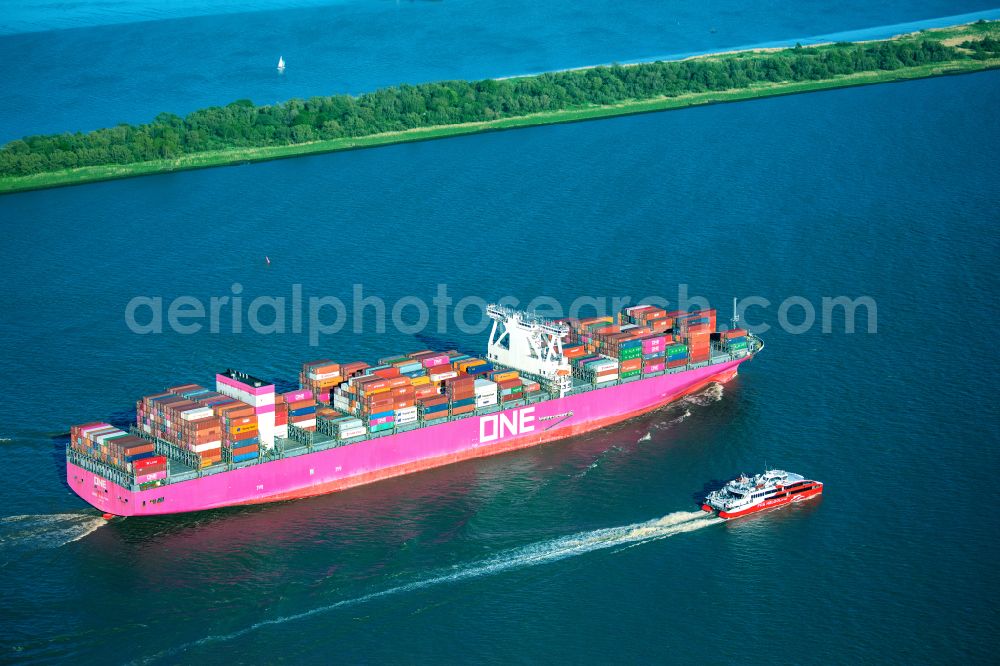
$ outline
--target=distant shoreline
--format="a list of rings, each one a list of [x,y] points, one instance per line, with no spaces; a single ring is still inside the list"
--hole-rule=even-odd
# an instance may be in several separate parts
[[[1000,31],[1000,22],[978,22],[851,44],[907,43],[917,45],[928,41],[945,45],[956,54],[954,58],[889,69],[866,70],[815,80],[759,81],[737,88],[701,91],[624,100],[607,104],[591,104],[477,121],[428,126],[356,136],[252,147],[232,147],[188,153],[176,157],[119,164],[101,164],[22,175],[0,175],[0,194],[20,192],[116,179],[254,162],[444,138],[478,133],[597,119],[840,88],[975,72],[1000,68],[1000,53],[990,53],[988,57],[975,59],[964,49],[956,48],[957,43],[989,37],[995,39]],[[820,55],[842,44],[814,44],[797,48],[763,47],[692,56],[674,62],[705,61],[709,63],[723,63],[731,59],[742,62],[751,59],[763,64],[786,53]],[[550,80],[560,75],[585,77],[589,71],[610,67],[598,65],[560,72],[495,79],[515,84],[526,79]],[[658,65],[664,60],[620,66],[640,68]]]

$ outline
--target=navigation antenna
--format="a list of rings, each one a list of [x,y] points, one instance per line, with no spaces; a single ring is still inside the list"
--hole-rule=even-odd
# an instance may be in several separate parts
[[[738,328],[739,316],[737,309],[737,297],[733,297],[733,311],[731,323],[732,324],[731,328],[734,329]]]

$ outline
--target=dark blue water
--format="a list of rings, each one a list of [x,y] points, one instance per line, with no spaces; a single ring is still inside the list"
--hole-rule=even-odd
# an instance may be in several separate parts
[[[990,507],[998,444],[991,325],[998,318],[996,260],[1000,253],[996,196],[1000,73],[984,73],[505,133],[0,197],[0,371],[8,398],[0,402],[0,445],[6,482],[0,485],[0,649],[4,659],[198,663],[342,660],[348,662],[731,662],[750,654],[785,655],[789,661],[991,662],[998,646],[996,518]],[[63,484],[61,450],[69,424],[103,418],[126,419],[137,396],[172,383],[208,380],[217,369],[234,365],[270,378],[290,379],[308,357],[365,358],[441,344],[481,350],[484,340],[449,327],[417,336],[375,331],[370,309],[358,334],[348,329],[311,347],[308,334],[234,332],[136,335],[122,314],[131,297],[228,296],[238,281],[244,296],[335,295],[350,303],[354,283],[392,303],[409,294],[429,299],[443,282],[454,299],[551,296],[566,306],[577,296],[675,296],[680,283],[725,310],[732,296],[767,298],[773,306],[752,310],[752,321],[771,324],[765,351],[733,382],[619,427],[533,450],[457,465],[330,496],[280,505],[104,524]],[[706,485],[768,462],[825,480],[827,494],[818,502],[724,525],[681,521]],[[870,296],[878,305],[877,333],[846,333],[842,316],[795,336],[778,327],[778,304],[795,295],[813,304],[838,296]]]
[[[962,20],[998,16],[995,0],[943,0],[868,2],[861,0],[842,2],[762,0],[750,4],[737,0],[650,2],[646,0],[599,0],[582,3],[486,0],[480,2],[361,0],[333,2],[315,8],[315,0],[260,0],[249,4],[269,11],[190,17],[192,2],[165,3],[140,0],[127,3],[17,3],[0,22],[0,33],[70,26],[88,27],[0,36],[3,91],[0,101],[0,142],[30,134],[88,130],[124,122],[147,122],[163,110],[183,114],[195,109],[248,98],[262,105],[294,97],[362,92],[397,83],[503,76],[613,62],[624,62],[774,42],[808,42],[810,37],[852,30],[850,38],[870,39],[935,25],[935,19],[973,12]],[[194,11],[234,11],[237,2],[201,4]],[[176,17],[116,25],[91,24],[153,17]],[[275,69],[280,54],[289,65],[282,76]],[[922,24],[894,29],[885,26],[923,20]]]

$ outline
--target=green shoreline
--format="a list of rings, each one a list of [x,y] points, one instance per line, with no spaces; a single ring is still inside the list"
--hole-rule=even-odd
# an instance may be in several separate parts
[[[745,88],[682,94],[678,96],[636,100],[602,106],[595,105],[457,125],[443,125],[358,137],[348,137],[279,146],[236,148],[207,151],[179,157],[124,165],[92,166],[29,175],[0,177],[0,194],[5,194],[110,180],[264,161],[422,141],[519,128],[585,121],[614,117],[834,89],[970,73],[1000,68],[1000,57],[985,60],[959,59],[891,70],[868,71],[812,81],[753,84]],[[962,25],[918,34],[917,38],[943,39],[956,34],[967,34]],[[747,57],[747,52],[705,55],[698,58]],[[827,44],[807,48],[825,48]]]

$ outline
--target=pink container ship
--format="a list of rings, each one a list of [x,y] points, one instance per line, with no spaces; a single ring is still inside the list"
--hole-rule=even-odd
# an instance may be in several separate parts
[[[735,376],[739,366],[764,348],[761,340],[737,328],[715,333],[715,311],[669,312],[650,306],[628,307],[615,317],[552,321],[499,306],[489,306],[487,312],[494,321],[485,357],[478,358],[455,352],[424,351],[382,359],[375,365],[321,361],[304,364],[300,377],[301,389],[280,395],[272,383],[230,370],[216,376],[215,390],[192,384],[171,388],[138,401],[136,424],[126,431],[102,422],[73,426],[67,454],[67,483],[82,499],[106,514],[120,516],[157,515],[293,499],[323,494],[464,460],[526,448],[598,429],[657,409],[712,382],[725,382]]]

